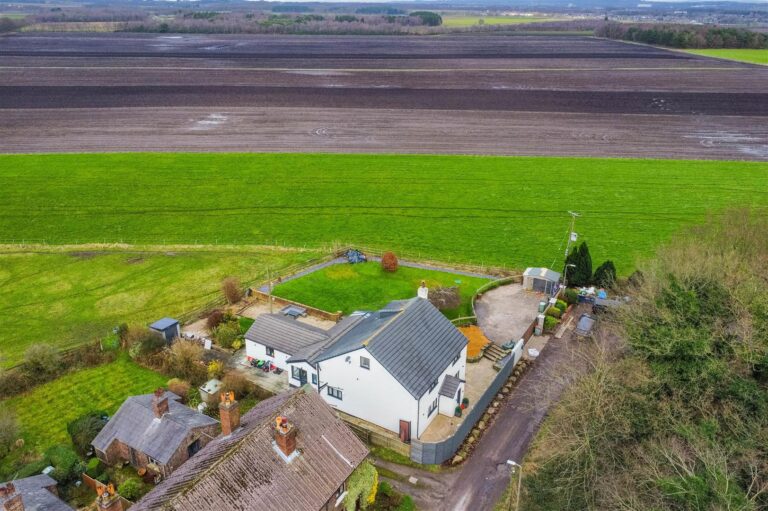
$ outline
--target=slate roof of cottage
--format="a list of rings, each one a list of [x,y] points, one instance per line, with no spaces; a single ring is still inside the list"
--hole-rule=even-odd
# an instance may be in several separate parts
[[[245,335],[245,339],[270,347],[287,354],[292,355],[307,347],[328,339],[328,333],[324,330],[294,319],[275,314],[263,314],[257,317]]]
[[[415,398],[420,398],[448,367],[468,342],[465,336],[427,300],[419,298],[394,301],[379,311],[363,313],[358,313],[343,325],[344,321],[336,325],[335,335],[306,348],[295,356],[289,358],[288,362],[306,361],[313,365],[325,360],[364,348]]]
[[[216,420],[206,415],[197,412],[179,402],[180,398],[174,393],[166,392],[169,402],[169,411],[160,419],[155,417],[152,405],[153,394],[142,395],[129,397],[92,442],[93,447],[105,452],[114,441],[118,440],[164,464],[168,463],[170,459],[190,432],[195,429],[218,424]]]
[[[461,381],[460,379],[452,375],[446,375],[439,391],[439,395],[451,398],[455,397]]]
[[[0,509],[2,509],[4,504],[16,495],[21,495],[25,511],[72,511],[73,509],[56,495],[47,489],[47,488],[56,486],[56,481],[49,476],[43,474],[12,481],[15,488],[15,492],[7,497],[0,497]],[[8,483],[0,483],[0,486],[4,486]]]
[[[167,511],[206,511],[262,509],[266,510],[297,511],[319,510],[367,456],[369,450],[340,419],[316,392],[307,386],[277,395],[260,403],[241,418],[241,427],[228,436],[220,437],[212,441],[132,507],[132,511],[162,510]],[[273,446],[274,425],[276,416],[286,416],[297,428],[297,450],[301,453],[288,464]]]

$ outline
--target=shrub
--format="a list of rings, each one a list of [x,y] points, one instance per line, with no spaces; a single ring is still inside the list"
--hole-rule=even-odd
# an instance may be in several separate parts
[[[555,306],[556,308],[560,310],[561,314],[564,313],[567,309],[568,305],[565,301],[561,300],[557,300]]]
[[[429,11],[415,11],[410,13],[410,16],[420,18],[423,25],[430,26],[438,26],[442,24],[442,17],[437,13]]]
[[[550,307],[545,312],[546,316],[556,318],[554,319],[558,319],[560,318],[562,313],[561,313],[560,309],[559,309],[555,307]]]
[[[184,340],[179,340],[171,347],[169,356],[167,360],[167,370],[176,377],[187,380],[193,383],[201,383],[205,379],[206,373],[205,367],[199,363],[203,356],[203,348],[197,343]]]
[[[127,349],[130,356],[134,359],[142,359],[160,351],[166,346],[166,341],[162,336],[145,327],[132,327],[126,335],[123,342]]]
[[[0,410],[0,460],[9,453],[13,446],[18,434],[18,425],[16,417],[13,411],[2,407]]]
[[[105,425],[106,421],[102,418],[107,416],[107,413],[103,411],[93,411],[87,413],[72,421],[67,426],[67,431],[69,434],[76,451],[81,455],[85,456],[91,449],[91,443]]]
[[[61,484],[65,484],[77,479],[84,469],[83,465],[78,456],[73,449],[65,445],[55,445],[47,450],[45,455],[55,470],[50,474],[55,480]]]
[[[570,253],[566,259],[566,275],[568,284],[579,287],[588,285],[592,279],[592,261],[587,244],[584,242],[578,246],[574,246]]]
[[[242,288],[238,279],[234,277],[226,277],[222,282],[221,288],[223,294],[225,298],[229,304],[233,304],[238,302],[242,299],[243,293]]]
[[[208,363],[207,369],[208,379],[218,379],[222,377],[223,373],[224,367],[222,362],[218,360],[214,360]]]
[[[167,381],[167,386],[169,391],[181,397],[182,401],[186,402],[188,394],[192,386],[186,381],[178,378],[173,378]]]
[[[398,260],[394,253],[390,252],[385,252],[382,257],[381,263],[382,269],[386,272],[396,272],[398,268]]]
[[[96,480],[104,471],[104,466],[98,458],[94,457],[89,459],[86,465],[85,470],[86,474]]]
[[[452,286],[454,287],[440,287],[430,290],[429,295],[429,299],[430,303],[440,310],[455,309],[461,305],[461,296],[458,287]]]
[[[213,332],[224,320],[224,314],[222,310],[216,309],[211,312],[208,316],[206,320],[206,325],[209,332]]]
[[[564,290],[562,297],[567,304],[572,305],[578,303],[578,292],[573,289],[568,288]]]
[[[139,499],[144,493],[144,485],[142,481],[134,476],[125,480],[118,488],[118,494],[124,498],[133,501]]]
[[[7,397],[23,392],[32,387],[34,383],[31,376],[24,371],[17,369],[11,369],[13,370],[0,371],[0,396]]]
[[[238,337],[233,342],[231,348],[236,351],[241,349],[243,347],[243,343],[244,343],[243,339]]]
[[[559,321],[557,318],[547,315],[549,316],[545,316],[544,323],[544,330],[545,332],[549,332],[553,330],[559,323]]]
[[[220,324],[213,332],[213,337],[218,345],[224,348],[231,348],[234,342],[241,334],[239,324],[236,322],[232,321],[230,322]]]
[[[23,368],[31,377],[44,380],[56,374],[61,366],[61,356],[56,348],[48,344],[33,344],[25,351]]]
[[[612,288],[616,281],[616,269],[614,263],[608,259],[597,268],[594,274],[593,281],[597,286],[605,288]]]
[[[235,372],[230,372],[225,374],[222,381],[222,392],[228,392],[230,391],[234,392],[237,399],[241,399],[252,393],[253,389],[253,384],[250,382],[243,376]]]

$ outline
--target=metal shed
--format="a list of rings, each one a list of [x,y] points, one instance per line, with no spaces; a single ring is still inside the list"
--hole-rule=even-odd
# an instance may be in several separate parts
[[[523,288],[525,289],[543,293],[551,294],[556,290],[560,280],[561,274],[550,269],[546,268],[527,268],[523,275]]]
[[[180,328],[179,321],[175,319],[166,317],[155,322],[149,325],[150,330],[158,333],[163,336],[167,343],[172,342],[174,338],[180,337]]]

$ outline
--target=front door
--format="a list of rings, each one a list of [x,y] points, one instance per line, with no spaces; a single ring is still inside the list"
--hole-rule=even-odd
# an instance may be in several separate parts
[[[402,442],[406,443],[410,443],[411,440],[410,427],[411,424],[410,421],[400,420],[399,423],[399,437]]]

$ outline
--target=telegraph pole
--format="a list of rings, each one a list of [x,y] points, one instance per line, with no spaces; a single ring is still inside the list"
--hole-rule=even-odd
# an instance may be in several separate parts
[[[568,271],[567,259],[569,252],[571,241],[575,241],[575,222],[576,218],[580,216],[578,213],[572,211],[568,211],[572,218],[571,223],[570,229],[568,234],[567,245],[565,251],[565,255],[563,271],[563,277],[564,287],[567,283],[567,269]]]

